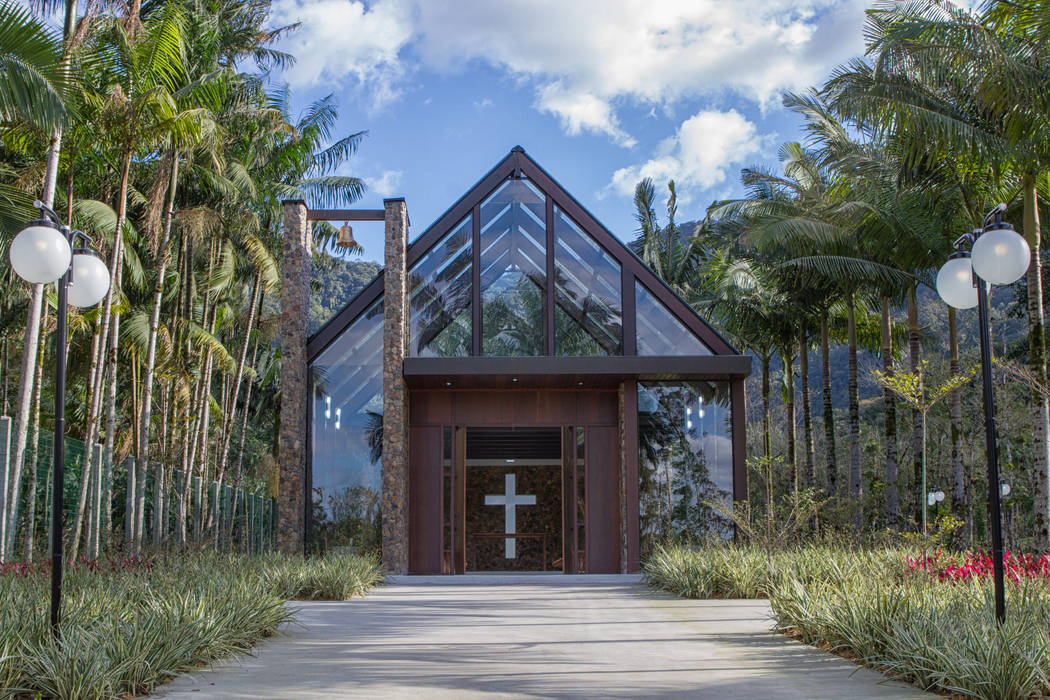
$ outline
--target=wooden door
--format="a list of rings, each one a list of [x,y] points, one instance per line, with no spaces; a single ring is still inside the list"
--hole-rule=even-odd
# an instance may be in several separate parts
[[[619,430],[614,426],[591,426],[586,428],[586,521],[585,536],[588,573],[620,573],[620,513],[619,462],[617,445]]]
[[[438,426],[416,426],[410,428],[409,445],[409,571],[415,574],[441,574],[443,545],[442,488],[443,483],[442,448],[442,428]]]

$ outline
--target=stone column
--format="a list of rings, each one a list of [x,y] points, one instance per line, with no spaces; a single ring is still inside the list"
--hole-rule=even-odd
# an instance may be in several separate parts
[[[408,395],[403,376],[403,366],[407,345],[407,311],[406,264],[408,217],[404,199],[384,199],[385,217],[383,389],[382,524],[382,557],[386,569],[393,574],[407,574],[408,564]]]
[[[288,554],[302,554],[305,542],[307,443],[309,438],[308,413],[308,371],[306,353],[309,307],[309,287],[312,270],[312,233],[308,221],[308,209],[302,200],[283,201],[283,242],[281,276],[281,385],[278,520],[278,546],[281,552]]]

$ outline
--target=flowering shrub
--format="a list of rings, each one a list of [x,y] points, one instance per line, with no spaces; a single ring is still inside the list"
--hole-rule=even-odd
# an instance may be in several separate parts
[[[125,556],[113,557],[103,560],[89,560],[83,556],[76,560],[66,561],[64,570],[68,572],[109,573],[148,573],[152,571],[155,562],[150,558],[135,555]],[[49,575],[51,570],[51,560],[47,558],[34,564],[25,562],[12,562],[0,564],[0,579],[6,576],[17,577],[26,577],[36,575]]]
[[[910,572],[925,573],[941,582],[954,582],[983,579],[991,577],[993,573],[993,560],[990,553],[978,550],[967,553],[961,558],[946,554],[940,549],[933,554],[918,558],[907,557],[906,561]],[[1050,554],[1017,554],[1007,551],[1003,556],[1004,579],[1019,583],[1022,579],[1050,581]]]

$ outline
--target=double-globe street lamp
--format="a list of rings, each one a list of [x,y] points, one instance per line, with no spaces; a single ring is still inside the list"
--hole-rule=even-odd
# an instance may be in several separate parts
[[[982,228],[963,235],[953,243],[956,250],[938,273],[936,283],[938,293],[947,304],[958,309],[978,307],[988,481],[988,492],[991,526],[995,608],[996,618],[1000,624],[1005,621],[1005,606],[1003,572],[1003,544],[1001,514],[1002,483],[999,472],[994,399],[991,369],[991,348],[988,291],[991,284],[1008,285],[1017,282],[1028,270],[1031,254],[1028,244],[1010,225],[1002,220],[1005,204],[999,204],[985,217]]]
[[[90,247],[91,239],[84,233],[62,225],[54,211],[38,200],[33,204],[41,213],[41,218],[31,222],[14,239],[10,248],[10,260],[13,270],[25,281],[36,284],[57,283],[56,365],[54,422],[51,548],[52,565],[50,623],[53,636],[59,638],[63,552],[63,508],[65,437],[65,401],[68,305],[83,307],[94,306],[105,297],[110,288],[110,274],[106,265]],[[82,247],[75,247],[79,241]]]

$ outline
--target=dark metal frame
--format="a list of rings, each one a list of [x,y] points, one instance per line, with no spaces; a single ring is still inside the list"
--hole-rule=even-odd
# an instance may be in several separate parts
[[[674,317],[708,346],[715,355],[739,355],[737,351],[652,271],[638,257],[595,218],[519,146],[515,148],[430,226],[408,247],[406,264],[410,268],[469,214],[473,214],[473,271],[472,275],[473,355],[481,356],[480,223],[480,203],[505,181],[517,177],[527,178],[547,196],[547,294],[551,293],[553,282],[553,207],[557,206],[622,266],[622,303],[624,356],[636,353],[634,331],[635,316],[634,281],[638,281],[671,312]],[[307,360],[312,362],[366,309],[383,293],[382,272],[307,342]],[[553,298],[549,297],[546,305],[545,332],[545,350],[553,356]],[[311,211],[308,216],[311,220],[330,216],[335,220],[353,212],[347,210]],[[592,358],[603,362],[610,358]]]

